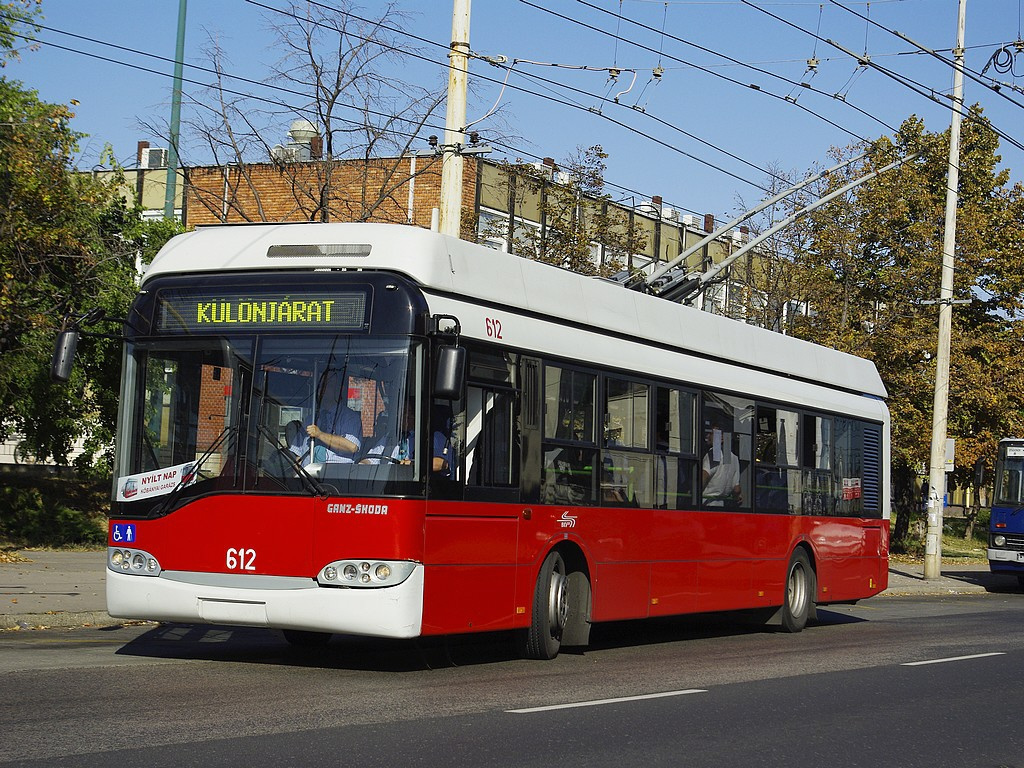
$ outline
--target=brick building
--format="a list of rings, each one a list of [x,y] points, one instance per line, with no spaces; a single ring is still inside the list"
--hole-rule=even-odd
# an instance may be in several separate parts
[[[401,223],[430,228],[434,210],[440,206],[441,158],[421,155],[365,160],[311,161],[192,167],[186,169],[183,221],[187,227],[257,221],[363,221]],[[543,198],[562,177],[553,161],[518,167],[467,155],[463,180],[463,237],[507,251],[523,247],[518,233],[544,229]],[[714,218],[681,215],[656,197],[631,205],[594,200],[592,206],[610,208],[639,233],[636,251],[628,255],[630,268],[671,260],[714,228]],[[721,260],[746,241],[745,232],[738,231],[706,247],[688,266],[697,271]],[[603,243],[592,243],[592,257],[596,265],[604,263]],[[519,171],[531,171],[526,182]]]
[[[317,154],[304,147],[303,151],[276,154],[273,162],[187,167],[179,171],[180,218],[187,229],[202,225],[267,221],[361,221],[399,223],[429,228],[440,203],[441,157],[421,154],[396,157],[329,161],[309,159]],[[549,225],[544,201],[565,185],[565,175],[550,158],[530,165],[496,162],[479,155],[464,156],[462,238],[532,258]],[[669,262],[715,229],[715,217],[686,214],[666,206],[656,194],[649,199],[613,201],[599,198],[579,200],[580,217],[608,214],[637,235],[629,240],[632,247],[627,254],[596,241],[590,244],[590,260],[597,269],[612,263],[633,270]],[[764,269],[770,262],[756,253],[732,265],[728,279],[709,287],[696,302],[702,309],[774,327],[780,320],[755,316],[767,302],[762,291]],[[139,170],[126,172],[145,211],[162,216],[164,168],[142,168],[145,156],[161,158],[160,150],[145,149],[140,141]],[[702,272],[725,259],[750,238],[743,227],[713,241],[688,258],[685,268],[687,272]]]
[[[189,227],[212,224],[257,221],[363,221],[401,223],[430,227],[432,210],[440,204],[441,161],[436,157],[407,156],[353,161],[318,161],[194,167],[186,169],[186,178],[183,222]],[[465,216],[472,217],[477,183],[478,164],[474,158],[467,158],[464,184]]]

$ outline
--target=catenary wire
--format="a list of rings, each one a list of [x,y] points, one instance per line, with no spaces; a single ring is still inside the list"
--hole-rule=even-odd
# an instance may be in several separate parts
[[[846,6],[836,0],[829,0],[832,4],[849,13],[865,20],[870,24],[916,47],[918,51],[931,57],[941,62],[952,69],[956,67],[955,63],[942,56],[936,51],[923,46],[897,30],[892,29],[864,16],[853,9]],[[964,65],[963,71],[968,78],[991,90],[1004,99],[1019,107],[1024,108],[1024,102],[1020,102],[1001,92],[999,88],[991,83],[989,79],[984,77]]]
[[[749,91],[755,91],[787,103],[810,114],[853,138],[865,143],[870,143],[868,139],[810,109],[805,106],[779,95],[766,90],[755,84],[746,83],[677,57],[665,54],[668,58],[687,65],[697,70],[739,86]],[[602,29],[536,4],[527,0],[518,0],[521,3],[569,22],[606,36],[612,36],[609,32]],[[653,51],[651,48],[635,42],[631,44],[644,50]]]
[[[764,186],[662,140],[593,108],[555,96],[549,96],[500,80],[477,74],[475,78],[540,98],[577,110],[587,112],[621,127],[657,144],[755,188],[767,191]],[[681,134],[766,175],[773,176],[771,172],[681,128],[644,111],[632,110],[673,131]],[[600,96],[553,80],[529,73],[519,72],[525,77],[540,81],[564,90],[572,91],[585,96],[589,99],[617,105],[625,109],[632,109],[606,97]],[[412,39],[448,50],[448,46],[380,23],[381,28],[396,33],[406,35]],[[293,13],[253,0],[244,0],[246,3],[295,18]],[[407,51],[399,50],[399,52],[447,69],[450,65]],[[310,0],[312,4],[329,10],[329,6]],[[350,17],[363,21],[368,20],[355,14],[347,13]],[[863,142],[868,140],[846,131]],[[502,69],[503,65],[491,63]]]
[[[762,68],[752,63],[747,63],[701,45],[669,33],[664,33],[665,37],[674,41],[720,58],[734,65],[748,69],[768,77],[776,79],[791,85],[842,103],[846,106],[880,125],[890,131],[896,132],[896,128],[868,111],[824,91],[813,87],[806,83],[794,80]],[[625,16],[626,21],[633,25],[652,32],[658,32],[655,28]],[[585,0],[575,0],[580,4],[597,11],[608,13],[607,11]],[[711,74],[716,73],[669,55],[672,59]],[[630,41],[633,45],[650,50],[634,41]],[[792,99],[780,97],[791,103],[795,103]],[[752,86],[739,83],[743,87],[748,89]],[[762,92],[769,93],[762,88]]]
[[[15,32],[14,36],[24,40],[48,46],[74,54],[170,79],[173,75],[152,68],[39,39]],[[286,102],[185,77],[183,82],[204,88],[214,88],[231,95],[255,100],[299,114],[307,110]],[[214,70],[186,63],[187,67],[210,73],[220,74],[229,79],[237,80],[262,87],[308,98],[308,94],[274,85],[270,85],[229,73],[218,73]],[[158,55],[105,42],[41,25],[41,29],[69,35],[86,41],[109,46],[131,53],[173,63],[173,60]],[[516,156],[541,161],[543,157],[515,146],[496,140],[488,142]],[[633,188],[605,179],[606,186],[639,199],[645,199],[650,196]],[[370,109],[341,104],[346,108],[359,110],[382,117],[390,118],[395,116]],[[669,206],[682,211],[699,215],[700,212],[668,200]],[[405,132],[394,128],[394,133],[414,140],[419,134]],[[445,126],[424,121],[422,126],[441,131]],[[362,127],[360,122],[339,117],[340,122],[349,124],[357,128]]]
[[[909,78],[879,65],[869,59],[860,58],[859,62],[872,69],[895,81],[909,90],[947,109],[954,110],[956,106],[934,95],[934,90]],[[757,5],[749,0],[737,0],[741,3],[809,36],[816,37],[814,33]],[[989,129],[1018,149],[1024,150],[1024,145],[988,120]],[[823,42],[857,58],[853,53],[838,43],[828,38],[818,38]],[[966,119],[972,119],[973,115],[970,109],[959,108],[959,112]]]
[[[666,144],[657,139],[637,130],[631,126],[625,124],[620,121],[601,115],[602,116],[623,127],[636,133],[659,143],[674,151],[680,152],[684,155],[698,162],[708,165],[712,168],[743,182],[757,188],[764,189],[761,185],[757,184],[706,161],[689,153],[683,152],[673,145]],[[224,88],[221,86],[213,86],[209,84],[191,80],[189,80],[190,83],[204,87],[220,87],[224,92],[248,98],[254,98],[258,100],[262,100],[270,104],[299,112],[303,111],[285,103],[247,93]],[[226,73],[218,73],[226,77],[255,85],[261,87],[280,91],[307,98],[307,94],[277,86],[270,85],[246,78]],[[46,43],[56,47],[90,56],[113,63],[132,67],[156,74],[163,75],[163,73],[143,67],[96,55],[68,48],[52,43]],[[54,30],[46,28],[62,34],[68,34],[81,39],[111,46],[121,50],[137,54],[149,56],[166,61],[172,60],[139,51],[125,47],[99,41],[83,36],[64,32],[61,30]],[[639,195],[637,191],[611,182],[607,182],[609,185],[626,192]],[[522,88],[517,89],[540,98],[552,98],[541,95]],[[518,148],[508,146],[507,148],[519,154],[530,155],[530,153],[524,152]],[[580,109],[587,109],[579,105],[567,104],[560,99],[556,102],[572,107]],[[368,112],[376,114],[382,117],[392,118],[395,116],[379,112],[374,113],[373,109]],[[252,1],[254,0],[246,0],[252,4],[257,5],[272,10],[280,11],[276,9]],[[669,124],[664,122],[652,115],[647,115],[654,120],[660,122],[668,127],[675,128]],[[354,121],[349,121],[339,117],[339,121],[347,123],[359,127],[358,123]],[[415,138],[415,134],[404,133],[401,131],[395,131],[400,135],[404,135],[411,138]],[[447,66],[430,59],[424,59],[424,57],[418,57],[439,66]],[[572,87],[553,81],[549,81],[561,88],[570,88]],[[362,109],[362,108],[344,104],[340,105],[349,109]],[[213,71],[193,65],[188,66],[203,71]],[[439,126],[433,125],[428,122],[422,124],[427,127],[435,127],[439,129]],[[700,138],[682,132],[691,138],[700,141]],[[733,155],[729,156],[742,162],[747,162]],[[594,95],[587,92],[579,91],[591,97]],[[724,151],[719,148],[709,144],[713,148],[719,151]],[[436,45],[440,45],[428,40],[424,41]],[[679,206],[675,206],[685,210],[690,210]],[[535,79],[537,78],[533,75],[527,75]],[[405,34],[403,30],[396,30]],[[765,170],[758,168],[758,170],[763,172]],[[751,164],[754,168],[758,167]],[[573,89],[578,91],[580,89]],[[423,38],[417,38],[423,40]]]

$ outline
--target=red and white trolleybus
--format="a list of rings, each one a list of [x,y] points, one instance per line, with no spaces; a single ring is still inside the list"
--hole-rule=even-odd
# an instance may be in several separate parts
[[[889,427],[884,388],[873,365],[865,360],[535,262],[413,227],[364,224],[297,224],[207,228],[172,239],[149,267],[124,325],[125,347],[107,577],[107,608],[114,617],[281,628],[293,642],[319,642],[334,632],[392,638],[519,629],[527,656],[552,658],[562,645],[586,645],[593,622],[737,609],[776,609],[783,627],[799,632],[820,604],[866,599],[887,587]]]

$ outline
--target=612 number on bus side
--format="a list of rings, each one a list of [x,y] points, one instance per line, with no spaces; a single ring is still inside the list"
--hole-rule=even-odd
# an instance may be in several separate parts
[[[225,563],[228,570],[236,570],[255,571],[256,550],[249,548],[229,548],[226,552],[226,556]]]
[[[485,324],[486,334],[488,338],[499,339],[503,339],[502,330],[502,324],[500,320],[496,318],[485,318]]]

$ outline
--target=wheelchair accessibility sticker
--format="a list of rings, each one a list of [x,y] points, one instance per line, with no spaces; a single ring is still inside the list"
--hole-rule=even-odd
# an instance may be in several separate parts
[[[111,539],[114,543],[121,544],[133,544],[136,540],[136,528],[135,524],[125,523],[116,523],[112,525],[111,535]]]

